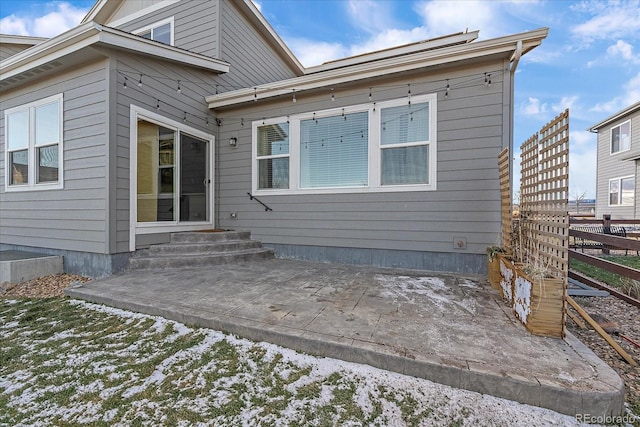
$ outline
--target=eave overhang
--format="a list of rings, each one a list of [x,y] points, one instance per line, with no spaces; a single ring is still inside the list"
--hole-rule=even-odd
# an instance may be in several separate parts
[[[291,96],[295,89],[296,93],[353,82],[398,73],[407,72],[428,67],[498,55],[512,60],[520,42],[522,46],[522,55],[540,45],[542,41],[548,34],[548,28],[542,28],[537,30],[481,41],[450,46],[445,46],[437,49],[394,55],[391,49],[385,58],[355,63],[348,66],[329,69],[311,74],[248,88],[223,93],[206,97],[209,108],[213,110],[252,101],[274,98],[285,95]]]
[[[187,65],[216,73],[227,73],[230,67],[229,63],[150,40],[91,22],[80,25],[58,36],[43,42],[8,58],[0,63],[0,84],[4,86],[10,83],[12,78],[48,63],[62,60],[65,57],[78,52],[89,47],[99,46],[128,51],[138,54]]]
[[[15,35],[0,34],[0,44],[8,44],[25,45],[32,46],[40,43],[47,40],[47,38],[36,37]]]
[[[640,111],[640,102],[638,102],[618,112],[604,120],[590,127],[588,130],[593,133],[598,133],[599,129],[606,126],[627,116],[637,111]]]

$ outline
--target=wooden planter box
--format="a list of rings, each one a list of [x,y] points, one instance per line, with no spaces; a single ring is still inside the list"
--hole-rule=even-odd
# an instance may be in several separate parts
[[[500,282],[501,278],[500,269],[500,259],[496,254],[491,261],[489,257],[487,262],[488,276],[488,280],[491,286],[496,289],[500,290]]]
[[[562,338],[565,334],[565,286],[563,280],[554,278],[532,279],[519,268],[516,268],[513,291],[513,308],[516,316],[532,334]]]
[[[497,257],[499,262],[499,269],[500,275],[499,288],[501,292],[502,297],[511,305],[513,304],[513,285],[515,273],[515,266],[508,256],[500,253]]]
[[[565,295],[566,291],[564,281],[560,279],[550,278],[545,278],[541,280],[533,280],[522,270],[522,266],[511,261],[507,255],[498,254],[500,278],[499,286],[502,296],[512,308],[516,317],[523,323],[527,330],[533,334],[538,335],[562,338],[565,334]]]

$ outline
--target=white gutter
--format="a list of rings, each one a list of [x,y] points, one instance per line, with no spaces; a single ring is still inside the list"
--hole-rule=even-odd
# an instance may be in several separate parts
[[[606,119],[590,127],[587,131],[594,133],[598,133],[599,129],[632,113],[636,111],[640,111],[640,102],[638,102],[618,112]]]
[[[214,109],[246,102],[291,94],[295,88],[296,93],[303,91],[321,88],[364,79],[378,77],[382,75],[406,71],[496,54],[503,54],[516,50],[519,42],[523,53],[539,45],[548,33],[548,27],[530,32],[460,45],[450,46],[377,61],[368,62],[280,81],[205,97],[210,109]]]
[[[0,44],[7,44],[28,45],[32,46],[47,40],[47,38],[26,36],[0,34]]]
[[[222,61],[142,38],[128,33],[103,26],[93,22],[89,22],[80,25],[62,34],[23,51],[0,62],[0,81],[6,80],[26,71],[56,60],[87,47],[97,44],[106,45],[112,48],[130,50],[140,54],[149,55],[172,61],[181,63],[219,73],[225,73],[229,71],[230,64]]]

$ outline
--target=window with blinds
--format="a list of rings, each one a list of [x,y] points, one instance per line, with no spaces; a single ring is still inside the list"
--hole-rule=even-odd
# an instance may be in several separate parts
[[[410,104],[381,109],[380,141],[381,155],[381,185],[428,184],[428,155],[429,133],[429,103],[421,103],[419,104]]]
[[[410,103],[404,98],[321,111],[309,112],[253,122],[253,191],[264,194],[289,194],[352,193],[374,191],[388,192],[395,191],[428,191],[436,189],[436,94],[415,95]]]
[[[289,189],[289,123],[280,123],[266,124],[257,128],[257,150],[258,172],[258,189]]]
[[[366,187],[368,183],[368,111],[349,114],[343,114],[315,119],[301,120],[300,125],[300,188],[355,187]]]

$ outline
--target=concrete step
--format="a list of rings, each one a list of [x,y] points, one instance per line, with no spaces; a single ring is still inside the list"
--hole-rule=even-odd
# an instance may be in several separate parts
[[[171,233],[171,243],[187,243],[210,242],[214,242],[234,240],[251,240],[251,233],[248,231],[235,231],[213,232],[196,232],[187,232]]]
[[[131,258],[129,262],[129,270],[154,269],[164,269],[194,267],[201,267],[215,265],[219,265],[267,259],[273,258],[273,251],[269,249],[258,247],[229,252],[190,254],[166,254]]]
[[[140,251],[140,256],[147,257],[159,255],[183,255],[192,254],[194,255],[203,254],[223,253],[263,247],[260,242],[252,240],[221,240],[213,242],[179,243],[174,243],[153,245],[144,251]]]

